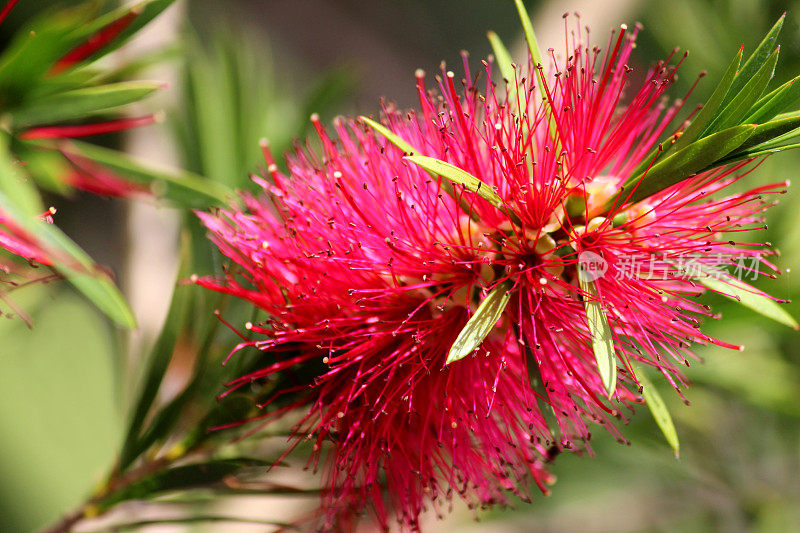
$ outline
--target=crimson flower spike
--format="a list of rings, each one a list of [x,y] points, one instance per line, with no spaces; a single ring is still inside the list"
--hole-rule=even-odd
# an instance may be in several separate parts
[[[59,74],[86,59],[102,49],[110,43],[124,31],[140,15],[142,11],[140,6],[135,6],[122,16],[96,32],[83,42],[68,52],[57,61],[53,66],[50,72],[53,75]]]
[[[161,122],[164,118],[159,114],[150,114],[140,117],[126,118],[89,124],[75,125],[61,125],[32,128],[20,134],[19,138],[25,140],[76,138],[90,136],[120,132]]]
[[[6,19],[15,6],[20,0],[9,0],[5,5],[0,12],[0,25]]]
[[[545,466],[563,449],[588,449],[594,424],[625,442],[616,425],[626,407],[645,401],[677,454],[677,434],[667,411],[643,372],[646,367],[665,377],[678,391],[687,384],[678,367],[695,358],[692,345],[711,343],[735,349],[742,348],[702,333],[698,317],[714,317],[709,308],[694,300],[707,286],[794,328],[798,325],[775,301],[726,270],[741,265],[760,272],[774,271],[765,243],[736,244],[723,234],[763,228],[762,214],[788,183],[781,182],[741,192],[731,186],[753,171],[767,151],[785,149],[786,133],[800,127],[797,117],[774,119],[796,95],[792,84],[762,96],[774,66],[774,30],[741,69],[738,59],[716,95],[678,132],[669,127],[683,102],[663,103],[677,67],[667,60],[650,69],[640,86],[631,86],[631,57],[639,27],[619,33],[607,53],[590,46],[588,29],[564,27],[572,38],[561,64],[543,65],[530,21],[518,0],[530,50],[526,72],[515,65],[497,37],[490,34],[498,63],[484,62],[485,80],[465,74],[460,95],[455,75],[443,67],[437,90],[427,90],[424,72],[415,73],[421,111],[404,112],[385,104],[380,119],[337,119],[330,130],[313,117],[321,151],[300,147],[287,157],[288,174],[281,173],[263,142],[269,176],[255,179],[264,193],[244,196],[244,206],[199,215],[219,248],[237,267],[221,278],[195,278],[197,284],[251,302],[270,318],[247,328],[253,336],[233,351],[252,346],[266,352],[265,365],[229,383],[229,391],[249,389],[255,381],[268,380],[270,393],[256,403],[299,411],[290,449],[308,439],[314,444],[310,463],[324,465],[323,528],[336,529],[366,507],[385,529],[392,514],[404,529],[419,529],[422,510],[457,495],[473,508],[509,502],[511,493],[528,500],[532,482],[543,491],[552,480]],[[492,67],[500,68],[508,90],[492,82]],[[274,385],[284,372],[292,374],[289,386]],[[262,423],[280,416],[265,407]]]

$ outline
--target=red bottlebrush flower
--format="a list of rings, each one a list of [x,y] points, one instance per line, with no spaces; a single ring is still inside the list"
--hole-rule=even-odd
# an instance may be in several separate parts
[[[70,149],[69,142],[62,145],[61,154],[70,163],[69,171],[60,177],[69,186],[102,196],[127,197],[139,193],[149,193],[149,188],[145,185],[132,182],[117,175],[106,167],[76,153]],[[119,119],[90,124],[45,126],[32,128],[19,135],[22,140],[66,139],[120,132],[157,123],[162,120],[161,114],[152,114],[144,116]]]
[[[712,342],[733,347],[701,333],[697,316],[711,316],[709,309],[691,299],[703,290],[690,273],[690,264],[704,273],[744,259],[770,270],[759,243],[732,243],[719,234],[757,228],[769,194],[782,191],[783,183],[725,196],[726,187],[753,169],[749,161],[697,174],[640,200],[625,184],[647,157],[679,109],[661,101],[677,69],[668,60],[651,68],[640,88],[622,100],[632,69],[627,65],[636,34],[623,29],[605,53],[587,48],[588,36],[576,31],[566,61],[545,77],[541,97],[533,75],[509,80],[509,100],[492,83],[492,63],[485,63],[485,81],[471,75],[465,56],[461,95],[453,72],[444,72],[435,91],[426,91],[424,74],[416,75],[421,109],[407,114],[385,106],[381,125],[341,119],[334,122],[334,137],[312,116],[321,144],[321,153],[303,147],[287,158],[289,175],[280,173],[266,150],[270,182],[256,177],[264,196],[243,196],[246,208],[199,214],[220,250],[239,267],[222,279],[197,279],[200,285],[247,300],[270,315],[264,323],[246,325],[256,336],[239,347],[254,346],[266,353],[263,367],[230,383],[230,390],[290,373],[287,383],[262,401],[265,423],[295,408],[304,413],[294,432],[294,445],[308,438],[314,443],[313,465],[317,465],[325,448],[327,526],[369,506],[384,528],[393,512],[402,527],[418,529],[420,512],[457,494],[474,507],[507,502],[509,492],[528,499],[529,479],[546,492],[546,463],[561,449],[588,448],[591,423],[598,423],[623,440],[612,422],[622,407],[642,400],[634,363],[658,368],[676,388],[685,381],[676,367],[692,357],[691,344]],[[460,169],[463,187],[436,175],[448,172],[442,161]],[[598,367],[600,344],[611,350],[613,368]]]
[[[109,44],[121,34],[124,30],[128,28],[141,13],[141,6],[136,6],[124,15],[93,34],[88,39],[68,52],[60,59],[56,63],[52,68],[50,73],[54,75],[58,74],[70,68],[101,50]]]
[[[132,182],[119,177],[110,170],[88,158],[77,155],[63,150],[62,154],[71,164],[71,169],[63,178],[64,182],[71,186],[84,191],[103,196],[116,197],[129,197],[136,194],[150,194],[150,188],[146,185]]]
[[[0,23],[2,23],[8,16],[15,6],[20,0],[10,0],[5,4],[0,12]]]
[[[54,139],[75,138],[120,132],[157,123],[161,120],[160,115],[151,114],[146,116],[119,119],[96,123],[76,125],[63,125],[47,126],[32,128],[20,134],[19,138],[25,140]]]

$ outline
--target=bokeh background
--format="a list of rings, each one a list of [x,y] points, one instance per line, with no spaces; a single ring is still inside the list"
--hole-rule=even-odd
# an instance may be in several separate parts
[[[133,134],[100,139],[146,159],[180,166],[238,188],[249,188],[247,174],[260,165],[259,138],[268,136],[276,153],[307,132],[312,111],[328,120],[338,114],[376,114],[381,96],[408,107],[415,103],[414,69],[436,72],[442,60],[458,68],[462,48],[470,51],[473,66],[491,51],[484,33],[491,28],[522,51],[518,20],[511,0],[225,0],[191,0],[175,6],[124,51],[122,55],[157,54],[163,59],[145,77],[169,81],[169,88],[143,105],[165,109],[167,122]],[[705,346],[697,351],[706,361],[686,370],[695,386],[685,392],[690,408],[662,385],[681,439],[681,457],[677,461],[645,409],[624,430],[632,445],[622,446],[600,430],[595,433],[593,457],[563,454],[552,467],[558,479],[551,497],[476,516],[460,506],[442,523],[431,517],[432,531],[800,531],[800,334],[719,298],[706,296],[725,320],[707,323],[708,333],[747,348],[741,353]],[[0,531],[30,531],[49,523],[84,499],[111,464],[122,437],[124,407],[136,381],[138,354],[151,345],[166,312],[176,268],[178,214],[164,207],[80,195],[53,200],[59,211],[59,224],[99,262],[112,268],[135,309],[141,329],[123,335],[66,284],[33,287],[15,298],[34,318],[35,328],[0,317]],[[677,45],[691,52],[670,95],[682,96],[702,69],[715,80],[741,43],[750,51],[783,11],[787,11],[777,83],[800,72],[800,2],[721,0],[561,0],[528,3],[541,44],[563,49],[563,13],[578,11],[601,46],[612,26],[640,21],[645,25],[634,60],[642,70]],[[768,215],[769,228],[763,237],[782,251],[777,265],[786,272],[777,279],[759,278],[757,286],[781,298],[794,299],[788,311],[800,317],[800,193],[795,186]],[[775,155],[750,177],[748,183],[798,179],[800,156],[791,152]],[[233,498],[221,504],[253,517],[279,517],[285,502]],[[47,5],[69,2],[22,2],[0,31],[5,41],[24,18]],[[231,525],[191,525],[196,531],[229,531]],[[694,101],[703,101],[713,85],[701,82]],[[241,531],[262,531],[264,526],[236,525]],[[291,504],[299,513],[308,502]]]

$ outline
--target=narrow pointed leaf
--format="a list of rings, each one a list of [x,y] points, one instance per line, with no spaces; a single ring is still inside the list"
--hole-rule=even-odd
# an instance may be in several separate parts
[[[701,110],[671,148],[675,151],[679,151],[696,139],[698,135],[702,132],[718,111],[723,100],[727,94],[735,77],[742,58],[743,50],[741,48],[728,66],[719,83]],[[635,175],[644,171],[644,168],[637,168],[633,174]],[[642,163],[646,166],[653,157],[649,157]]]
[[[484,199],[501,210],[505,210],[505,206],[502,199],[491,187],[467,172],[449,163],[433,158],[425,156],[406,156],[405,159],[415,164],[428,171],[441,176],[456,184],[460,185]]]
[[[167,316],[157,339],[146,361],[146,367],[139,393],[131,414],[119,461],[120,468],[124,470],[129,465],[140,455],[153,440],[152,435],[145,432],[144,423],[153,404],[175,350],[181,328],[187,316],[189,297],[191,293],[188,287],[182,286],[176,282]],[[191,243],[187,233],[182,236],[181,264],[176,281],[186,278],[190,274],[191,262]]]
[[[506,85],[507,89],[507,98],[514,114],[520,115],[519,108],[518,94],[516,80],[516,74],[511,57],[509,52],[496,33],[490,30],[487,35],[491,45],[494,55],[503,77],[507,81]]]
[[[650,411],[656,423],[661,430],[670,447],[674,450],[676,457],[678,456],[680,447],[677,433],[671,415],[658,391],[642,370],[637,369],[636,376],[642,388],[642,394],[646,404]]]
[[[238,473],[246,469],[271,466],[272,462],[246,458],[237,459],[222,459],[210,460],[206,462],[189,464],[158,471],[113,493],[98,504],[101,509],[105,510],[123,501],[146,499],[167,492],[192,489],[211,486],[220,482],[225,478]]]
[[[360,116],[360,119],[378,132],[407,155],[413,155],[420,153],[408,143],[400,137],[381,124],[364,116]],[[467,214],[474,220],[478,220],[477,216],[472,209],[470,205],[463,196],[457,195],[452,184],[446,179],[440,180],[442,189],[445,193],[458,202],[462,211]],[[431,171],[428,171],[432,178],[438,179],[439,174]]]
[[[783,308],[776,302],[759,291],[725,272],[711,271],[700,266],[698,267],[705,275],[696,279],[708,288],[741,304],[765,316],[794,329],[800,328],[797,321]]]
[[[774,141],[777,139],[790,138],[796,135],[791,133],[800,128],[800,112],[797,115],[771,121],[758,125],[751,136],[741,145],[737,148],[734,154],[762,144]],[[788,133],[790,137],[785,137]]]
[[[541,51],[535,34],[531,20],[523,3],[522,0],[515,0],[516,7],[521,21],[528,46],[533,62],[534,70],[538,80],[538,88],[544,105],[549,107],[549,99],[545,89],[546,83],[542,69],[536,67],[543,64]],[[548,128],[551,139],[553,139],[557,152],[559,149],[559,137],[555,120],[551,110],[548,114]]]
[[[739,124],[743,118],[747,115],[752,107],[761,97],[773,74],[778,56],[777,49],[739,92],[722,110],[707,127],[703,134],[706,135],[720,131]]]
[[[187,516],[176,518],[161,517],[122,523],[114,523],[101,530],[90,530],[88,531],[98,533],[107,531],[144,530],[150,526],[161,528],[172,525],[187,527],[191,524],[203,524],[220,522],[267,526],[272,526],[269,530],[286,531],[299,529],[291,523],[236,516],[206,515],[202,514],[192,514],[191,516]]]
[[[360,120],[367,124],[378,132],[407,155],[412,155],[419,154],[419,151],[415,149],[408,143],[383,125],[364,116],[359,116]]]
[[[522,23],[525,36],[533,61],[534,66],[542,63],[542,55],[532,24],[531,20],[523,3],[522,0],[515,0],[516,7],[521,21]],[[543,90],[542,86],[539,90]]]
[[[43,241],[67,254],[70,259],[70,263],[75,262],[79,268],[74,268],[67,263],[60,263],[55,267],[67,277],[68,281],[95,305],[99,309],[117,324],[122,327],[130,329],[136,327],[136,320],[127,302],[109,276],[98,269],[90,257],[72,240],[54,225],[36,221],[42,225],[38,228],[39,236]]]
[[[720,160],[743,144],[752,134],[756,127],[755,125],[741,125],[710,135],[692,143],[688,146],[652,166],[645,174],[633,177],[626,182],[622,191],[613,197],[606,203],[608,209],[620,195],[625,202],[634,203],[646,198],[688,178],[692,175],[710,167],[720,166],[715,162]],[[626,198],[635,185],[635,190]]]
[[[579,275],[580,289],[589,296],[584,296],[584,304],[591,341],[601,380],[609,398],[613,397],[616,387],[617,376],[615,351],[611,329],[606,315],[599,300],[596,286],[593,280],[585,280]]]
[[[488,38],[502,75],[510,84],[515,81],[515,72],[512,59],[510,53],[496,33],[492,31],[487,32],[487,38]]]
[[[463,358],[475,351],[494,328],[510,300],[509,287],[505,282],[498,285],[489,292],[459,334],[449,351],[446,364],[450,364]]]
[[[781,30],[785,17],[785,12],[773,26],[758,46],[739,71],[731,86],[730,90],[722,105],[727,105],[756,74],[775,50],[777,38]]]
[[[92,144],[73,140],[61,147],[63,151],[88,158],[137,183],[150,184],[157,194],[182,206],[194,208],[202,208],[225,203],[234,196],[232,190],[222,184],[204,178],[191,172],[145,165],[124,153]]]
[[[795,143],[786,145],[774,146],[769,143],[766,145],[758,146],[742,152],[737,152],[728,156],[719,162],[721,164],[728,164],[748,159],[765,156],[784,151],[796,149],[800,148],[800,143]]]
[[[84,28],[77,30],[75,35],[80,37],[85,38],[132,14],[136,15],[135,19],[123,29],[108,43],[97,50],[86,59],[87,63],[93,61],[119,48],[129,39],[137,33],[146,25],[173,4],[176,0],[145,0],[132,5],[124,6],[95,19]]]
[[[800,99],[800,76],[788,81],[764,97],[754,105],[749,115],[743,120],[748,123],[759,123],[771,120],[788,109]]]
[[[161,83],[137,81],[133,82],[123,82],[69,91],[60,94],[47,96],[25,104],[12,114],[15,126],[28,126],[53,123],[80,118],[105,112],[127,105],[145,98],[161,87]]]

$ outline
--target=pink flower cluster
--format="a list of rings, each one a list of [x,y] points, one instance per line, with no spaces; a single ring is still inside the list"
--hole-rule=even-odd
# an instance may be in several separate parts
[[[726,189],[752,169],[750,161],[693,176],[636,204],[627,203],[620,187],[664,135],[681,104],[665,105],[664,96],[677,68],[669,60],[655,65],[633,91],[625,95],[634,71],[628,64],[637,31],[622,29],[604,51],[587,47],[588,33],[571,32],[566,61],[553,60],[542,98],[535,76],[518,69],[508,92],[498,89],[492,61],[473,77],[465,55],[463,79],[444,71],[430,91],[421,72],[416,75],[420,109],[407,113],[385,106],[379,122],[421,154],[450,163],[480,179],[502,199],[501,207],[408,161],[404,152],[361,120],[337,119],[329,132],[313,117],[321,149],[299,148],[287,158],[288,174],[281,173],[267,150],[268,176],[254,179],[263,189],[261,196],[244,195],[245,208],[200,214],[217,246],[235,264],[226,278],[199,278],[198,284],[246,300],[269,314],[265,323],[247,325],[256,336],[240,346],[256,346],[268,358],[263,367],[228,384],[231,390],[288,372],[294,385],[277,390],[263,405],[265,423],[295,409],[303,414],[294,431],[293,445],[309,438],[314,446],[314,467],[323,456],[328,490],[324,503],[328,527],[369,506],[384,528],[393,514],[403,527],[419,528],[419,515],[429,506],[438,511],[456,493],[472,507],[506,502],[512,493],[528,499],[530,480],[546,493],[547,464],[560,449],[588,448],[594,423],[624,440],[613,422],[623,406],[642,401],[633,365],[657,367],[677,389],[684,381],[677,367],[692,357],[690,344],[711,342],[732,347],[699,331],[699,319],[711,312],[693,298],[703,290],[680,273],[670,259],[690,254],[718,265],[721,258],[764,260],[764,250],[755,242],[733,243],[719,235],[758,228],[770,194],[782,191],[784,183],[726,195]],[[450,347],[489,290],[502,286],[509,291],[509,303],[491,332],[471,356],[446,365]],[[586,299],[599,301],[607,317],[616,351],[618,382],[610,400],[599,375],[584,305]],[[595,295],[580,289],[577,256],[586,250],[603,257],[611,274],[595,280]],[[614,276],[624,257],[654,255],[668,274],[661,277]]]

